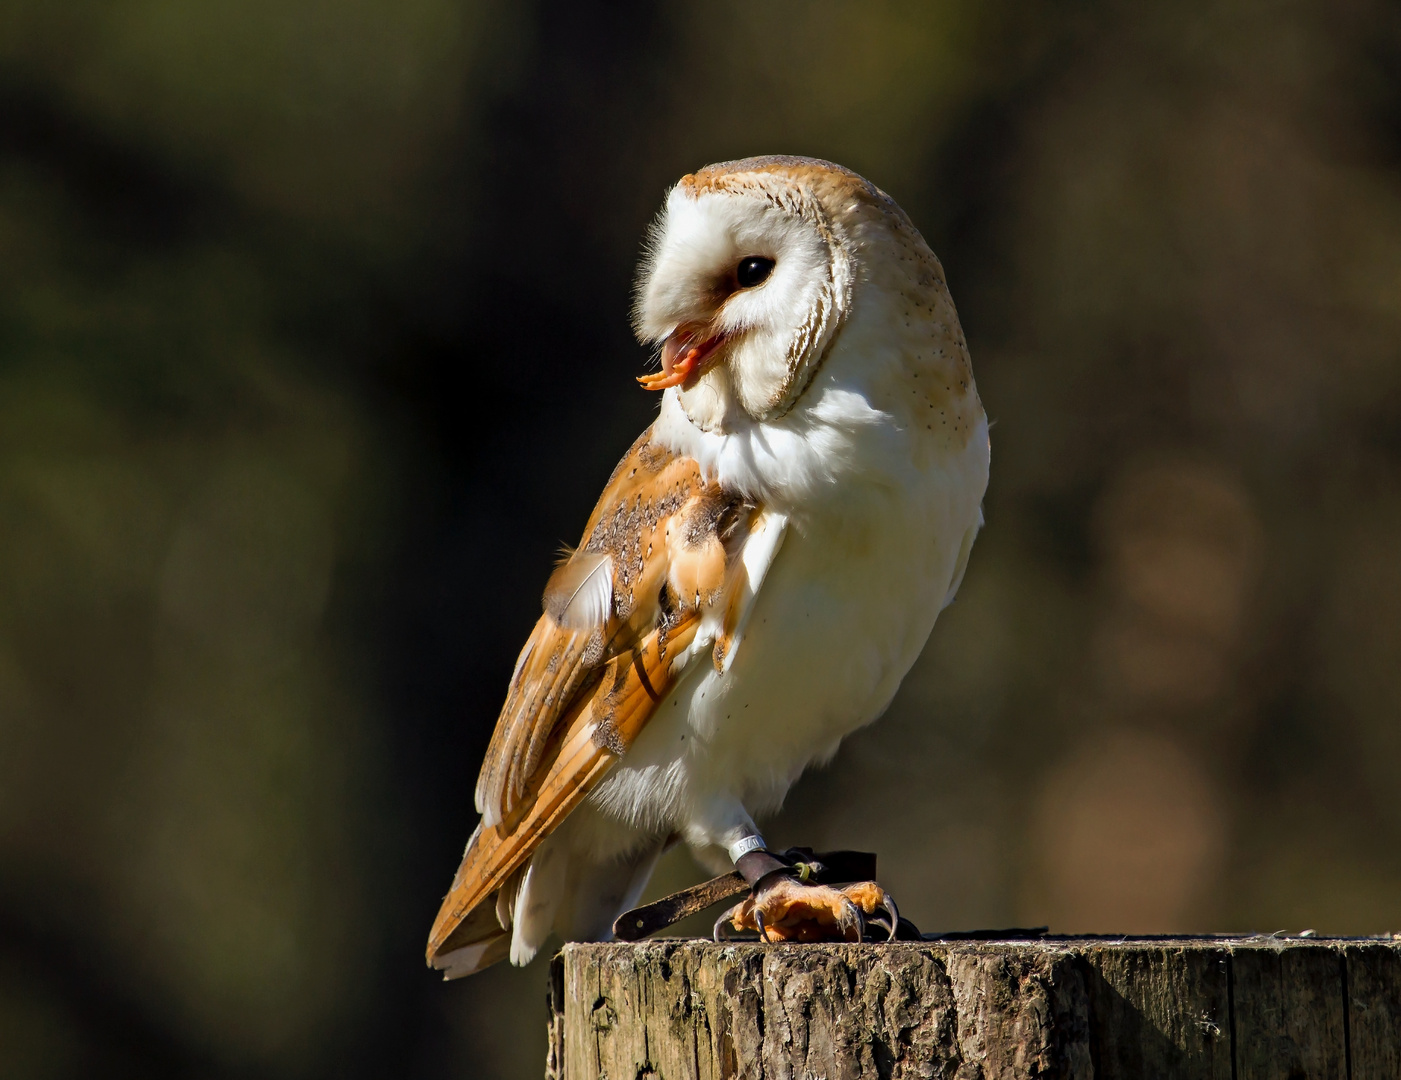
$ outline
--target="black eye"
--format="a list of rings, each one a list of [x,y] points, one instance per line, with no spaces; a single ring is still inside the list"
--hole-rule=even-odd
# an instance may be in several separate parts
[[[758,256],[748,256],[739,261],[736,271],[736,278],[740,288],[751,288],[761,284],[768,278],[775,265],[775,260]]]

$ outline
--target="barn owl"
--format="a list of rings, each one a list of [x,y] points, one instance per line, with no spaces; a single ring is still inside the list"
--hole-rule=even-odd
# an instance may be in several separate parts
[[[640,339],[658,350],[661,370],[638,381],[661,394],[659,414],[617,465],[575,548],[547,580],[540,619],[521,652],[474,793],[480,819],[431,932],[427,959],[450,978],[471,974],[506,957],[525,965],[553,932],[568,940],[606,939],[616,915],[635,904],[664,848],[678,840],[734,863],[754,888],[732,917],[770,940],[850,933],[853,907],[871,913],[885,895],[873,882],[842,890],[810,883],[767,849],[754,818],[774,811],[808,764],[829,760],[844,737],[882,715],[961,582],[978,529],[989,467],[988,427],[941,265],[903,211],[884,192],[847,169],[813,158],[763,157],[711,165],[677,182],[652,228],[638,280],[633,324]]]

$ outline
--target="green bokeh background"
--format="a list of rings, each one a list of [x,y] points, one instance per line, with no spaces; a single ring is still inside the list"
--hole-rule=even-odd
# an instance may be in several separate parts
[[[0,1070],[13,1077],[531,1077],[543,1069],[544,962],[443,986],[422,965],[422,940],[469,831],[475,770],[557,544],[575,537],[604,478],[655,407],[630,381],[648,359],[626,328],[631,276],[643,229],[670,181],[707,162],[758,153],[811,153],[854,167],[900,200],[945,262],[994,430],[987,522],[962,591],[887,716],[796,788],[770,839],[879,850],[884,881],[925,929],[1049,924],[1058,931],[1401,930],[1401,8],[1381,0],[648,4],[214,0],[0,0]],[[680,851],[659,870],[654,893],[700,876]]]

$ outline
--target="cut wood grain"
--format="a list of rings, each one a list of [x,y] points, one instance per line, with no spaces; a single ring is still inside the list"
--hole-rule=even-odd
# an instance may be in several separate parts
[[[1393,1080],[1401,1075],[1401,950],[1394,946],[1369,942],[1347,944],[1342,950],[1345,963],[1343,971],[1349,1055],[1350,1080]]]
[[[1239,950],[1233,959],[1237,1080],[1285,1080],[1296,1077],[1312,1080],[1347,1080],[1347,1051],[1343,1007],[1344,955],[1326,946],[1313,945],[1288,948],[1260,948]]]
[[[1231,954],[1227,948],[1146,942],[1134,946],[1098,945],[1074,951],[1086,968],[1092,1026],[1089,1040],[1096,1076],[1167,1077],[1199,1080],[1233,1080],[1232,1063],[1230,972]]]
[[[965,1080],[1076,1078],[1106,1080],[1401,1080],[1401,945],[1386,939],[1255,938],[1047,939],[1019,941],[932,941],[883,945],[763,945],[680,940],[566,946],[552,967],[548,1076],[553,1080],[853,1080],[866,1077]]]

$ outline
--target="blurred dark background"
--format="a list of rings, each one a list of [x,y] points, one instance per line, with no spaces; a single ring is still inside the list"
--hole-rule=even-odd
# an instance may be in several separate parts
[[[669,182],[708,161],[772,152],[826,156],[860,171],[900,200],[945,262],[994,429],[987,523],[963,588],[887,717],[796,788],[770,839],[878,849],[885,882],[926,930],[1049,923],[1055,931],[1401,931],[1401,7],[1379,0],[696,4],[321,0],[0,2],[0,1056],[5,1077],[534,1077],[543,1070],[544,961],[445,986],[422,966],[423,939],[474,820],[470,797],[481,754],[557,545],[575,539],[605,477],[656,406],[631,380],[647,360],[627,330],[630,281],[643,229]],[[654,893],[700,876],[679,851],[663,864]]]

